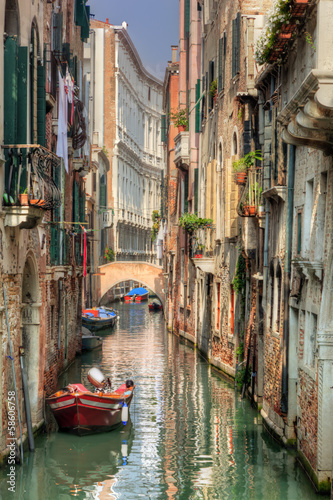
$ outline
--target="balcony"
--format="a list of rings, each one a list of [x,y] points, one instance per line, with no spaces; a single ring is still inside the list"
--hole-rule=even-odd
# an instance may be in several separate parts
[[[184,132],[180,132],[174,139],[175,145],[175,157],[174,161],[177,167],[184,170],[188,170],[189,160],[189,132],[188,131]]]
[[[261,173],[260,169],[254,167],[248,170],[247,180],[244,188],[241,193],[239,202],[237,208],[237,212],[239,216],[244,217],[254,217],[262,213],[261,207],[263,206],[262,196],[261,179]]]
[[[205,228],[197,229],[193,235],[190,239],[190,256],[194,265],[200,269],[204,272],[214,274],[215,260],[216,236],[216,229],[213,225]]]
[[[45,211],[58,207],[61,202],[61,194],[59,189],[50,174],[58,169],[60,165],[59,159],[54,153],[39,145],[36,144],[32,145],[10,145],[2,146],[5,153],[5,186],[3,198],[3,210],[5,214],[5,226],[12,227],[18,227],[21,229],[31,229],[37,226],[43,219]]]

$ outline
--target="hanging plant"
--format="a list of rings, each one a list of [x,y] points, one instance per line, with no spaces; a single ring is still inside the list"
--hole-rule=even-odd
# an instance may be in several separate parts
[[[183,228],[186,231],[191,234],[197,230],[200,229],[204,228],[208,228],[213,224],[213,220],[212,219],[204,218],[200,218],[196,213],[192,213],[184,212],[180,218],[179,219],[179,226]]]
[[[170,116],[173,121],[175,126],[177,127],[181,127],[188,128],[188,119],[187,110],[184,108],[177,111],[172,112],[171,111]]]

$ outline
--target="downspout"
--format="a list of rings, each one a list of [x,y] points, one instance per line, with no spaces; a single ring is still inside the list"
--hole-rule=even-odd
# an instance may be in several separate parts
[[[282,413],[287,413],[288,409],[288,374],[289,352],[289,300],[290,288],[291,266],[292,235],[293,227],[293,213],[294,191],[295,154],[295,146],[291,145],[289,147],[288,178],[288,199],[286,231],[285,269],[284,270],[284,308],[283,331],[283,355],[282,378],[282,386],[281,407]]]
[[[61,343],[61,334],[62,314],[62,282],[60,279],[58,282],[58,349],[60,353]]]

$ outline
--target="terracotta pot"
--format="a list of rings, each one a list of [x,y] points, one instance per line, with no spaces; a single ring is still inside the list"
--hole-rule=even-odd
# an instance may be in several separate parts
[[[246,181],[247,176],[247,172],[237,172],[236,175],[236,183],[239,184],[244,184]]]
[[[243,214],[246,216],[250,215],[249,214],[249,205],[244,205],[243,208]]]
[[[254,216],[256,213],[256,209],[255,205],[251,205],[249,208],[249,214],[250,216]]]
[[[18,196],[19,202],[21,206],[24,206],[28,205],[28,194],[26,193],[22,193],[24,194],[19,194]]]
[[[45,201],[41,199],[31,199],[33,200],[29,200],[29,204],[32,205],[34,205],[38,207],[43,207],[45,205]]]
[[[178,133],[186,131],[186,126],[181,125],[179,126],[178,127]]]

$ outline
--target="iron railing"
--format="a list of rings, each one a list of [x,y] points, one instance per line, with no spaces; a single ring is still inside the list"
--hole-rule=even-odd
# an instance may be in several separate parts
[[[210,225],[204,228],[197,229],[194,234],[190,238],[190,257],[195,258],[211,258],[215,256],[216,240],[216,229],[215,225]]]
[[[256,168],[248,169],[247,180],[245,186],[241,194],[237,208],[238,215],[242,217],[253,217],[259,214],[259,206],[262,205],[262,198],[261,175],[261,169]]]

